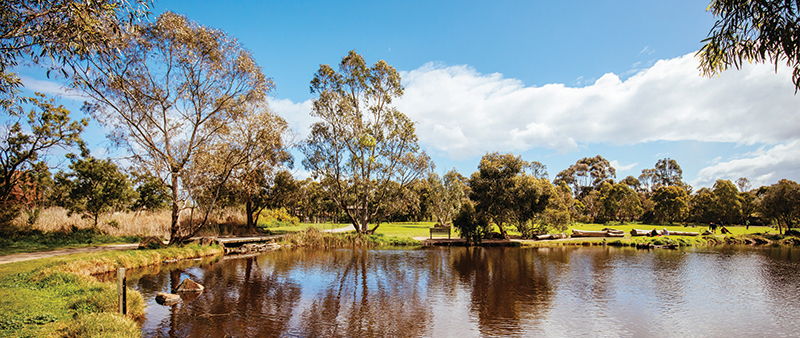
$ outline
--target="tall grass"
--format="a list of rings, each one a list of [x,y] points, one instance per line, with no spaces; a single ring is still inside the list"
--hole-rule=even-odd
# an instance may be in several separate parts
[[[171,210],[160,210],[152,212],[118,212],[102,214],[99,218],[97,228],[100,232],[114,237],[131,236],[143,237],[152,236],[167,238],[170,232]],[[93,220],[85,219],[76,214],[68,216],[68,210],[58,207],[52,207],[42,210],[32,226],[28,227],[26,216],[21,216],[14,221],[15,228],[22,229],[38,230],[44,233],[57,232],[69,232],[73,229],[88,229],[93,227]],[[238,208],[226,208],[211,212],[206,227],[201,230],[201,235],[220,235],[246,224],[246,217],[243,211]],[[182,227],[189,228],[190,211],[184,210],[180,216]],[[199,225],[204,215],[196,210],[191,220],[194,225]]]
[[[128,236],[164,236],[169,234],[171,215],[170,210],[136,213],[132,212],[121,212],[102,214],[99,219],[97,228],[102,232],[115,237]],[[30,229],[46,232],[69,232],[73,229],[85,229],[92,228],[93,220],[83,218],[76,214],[69,216],[66,209],[58,207],[53,207],[42,210]],[[14,224],[18,228],[25,228],[27,221],[24,216],[15,220]]]

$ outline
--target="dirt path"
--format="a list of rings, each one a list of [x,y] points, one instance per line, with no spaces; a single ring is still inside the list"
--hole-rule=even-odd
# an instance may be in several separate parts
[[[349,225],[341,228],[331,229],[322,230],[322,232],[339,233],[343,232],[354,231],[355,229],[353,225]]]
[[[37,259],[54,257],[58,256],[83,253],[88,253],[115,250],[132,250],[138,248],[138,243],[133,243],[131,244],[122,244],[99,246],[79,248],[63,249],[48,251],[15,254],[0,256],[0,264],[10,263]],[[321,230],[324,232],[338,233],[342,232],[346,232],[354,230],[352,224],[341,228]]]
[[[65,249],[37,252],[16,254],[0,256],[0,264],[10,263],[37,259],[54,257],[64,255],[83,253],[87,253],[116,250],[132,250],[138,248],[138,243],[133,243],[131,244],[122,244],[99,246],[79,248]]]

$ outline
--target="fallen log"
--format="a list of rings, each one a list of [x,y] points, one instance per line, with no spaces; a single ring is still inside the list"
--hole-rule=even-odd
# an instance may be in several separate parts
[[[682,236],[698,236],[699,234],[699,232],[693,232],[675,231],[669,231],[669,235]]]
[[[633,236],[646,236],[650,234],[653,230],[633,229],[629,233]],[[659,230],[657,230],[655,231],[659,234],[657,235],[662,235],[663,231]]]
[[[559,233],[561,234],[553,234],[537,235],[536,238],[538,240],[557,239],[560,239],[567,238],[567,235],[563,233]]]
[[[610,228],[605,228],[601,230],[604,231],[606,231],[610,233],[620,234],[624,234],[624,232],[623,230],[619,230]]]

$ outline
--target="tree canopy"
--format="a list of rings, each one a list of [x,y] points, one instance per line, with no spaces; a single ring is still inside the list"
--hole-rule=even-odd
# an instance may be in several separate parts
[[[94,54],[80,62],[71,62],[76,87],[84,90],[96,103],[84,106],[100,122],[112,128],[111,139],[127,149],[135,165],[142,166],[161,177],[172,192],[172,215],[170,241],[175,242],[192,235],[196,228],[181,229],[178,219],[180,210],[188,200],[189,192],[184,186],[188,177],[187,168],[202,146],[213,143],[229,125],[242,118],[244,110],[239,107],[249,102],[263,100],[274,83],[266,78],[250,53],[240,44],[221,31],[199,25],[171,12],[164,12],[155,22],[135,26],[114,45],[119,51],[113,55]]]
[[[109,160],[100,160],[90,157],[85,159],[78,159],[68,167],[73,171],[67,173],[61,172],[56,175],[56,179],[62,186],[67,187],[67,195],[63,203],[70,213],[78,213],[87,218],[92,218],[95,228],[98,224],[99,214],[113,210],[116,207],[122,207],[133,198],[134,192],[126,175],[120,172],[117,166]]]
[[[53,60],[57,63],[48,65],[53,68],[65,63],[69,58],[82,57],[88,54],[98,52],[104,53],[110,51],[110,46],[122,33],[124,24],[131,23],[148,15],[152,0],[99,0],[89,1],[67,0],[5,0],[0,9],[0,97],[4,106],[11,103],[10,97],[21,84],[17,76],[10,71],[23,58],[35,62]]]
[[[795,86],[795,93],[800,87],[800,18],[798,14],[800,3],[795,1],[773,0],[754,1],[750,0],[712,0],[708,8],[717,18],[717,19],[707,38],[702,41],[704,45],[697,53],[700,59],[700,68],[705,75],[710,76],[727,69],[732,66],[740,70],[745,62],[757,62],[774,64],[776,69],[782,62],[793,69],[792,80]]]
[[[479,218],[487,218],[496,224],[504,238],[509,238],[504,225],[511,223],[519,224],[528,222],[547,207],[552,190],[550,182],[546,179],[536,177],[525,172],[534,168],[529,162],[522,160],[521,156],[515,156],[511,154],[500,154],[495,152],[484,155],[478,167],[478,171],[471,176],[469,183],[471,189],[470,198],[476,203],[475,210]]]
[[[370,231],[368,224],[378,213],[382,204],[389,195],[390,182],[394,181],[404,186],[425,173],[430,166],[430,158],[419,148],[413,122],[404,114],[391,105],[393,100],[402,96],[403,90],[397,70],[381,60],[370,67],[356,51],[350,51],[340,62],[338,71],[328,65],[321,65],[311,83],[311,91],[314,95],[312,115],[321,120],[311,126],[311,133],[300,148],[306,158],[302,164],[316,177],[322,177],[321,181],[333,200],[349,216],[358,232],[363,233]]]

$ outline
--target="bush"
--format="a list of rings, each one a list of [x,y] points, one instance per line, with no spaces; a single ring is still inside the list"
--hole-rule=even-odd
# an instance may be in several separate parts
[[[485,219],[481,217],[479,218],[475,211],[474,206],[469,202],[462,204],[461,208],[455,219],[453,220],[453,224],[459,231],[461,238],[465,239],[468,245],[477,245],[481,243],[481,239],[485,236],[488,223]]]
[[[287,222],[293,224],[297,224],[300,222],[299,218],[294,216],[290,215],[284,207],[277,209],[268,209],[261,212],[260,217],[263,217],[265,223],[269,224],[277,221],[278,222],[283,223]]]

